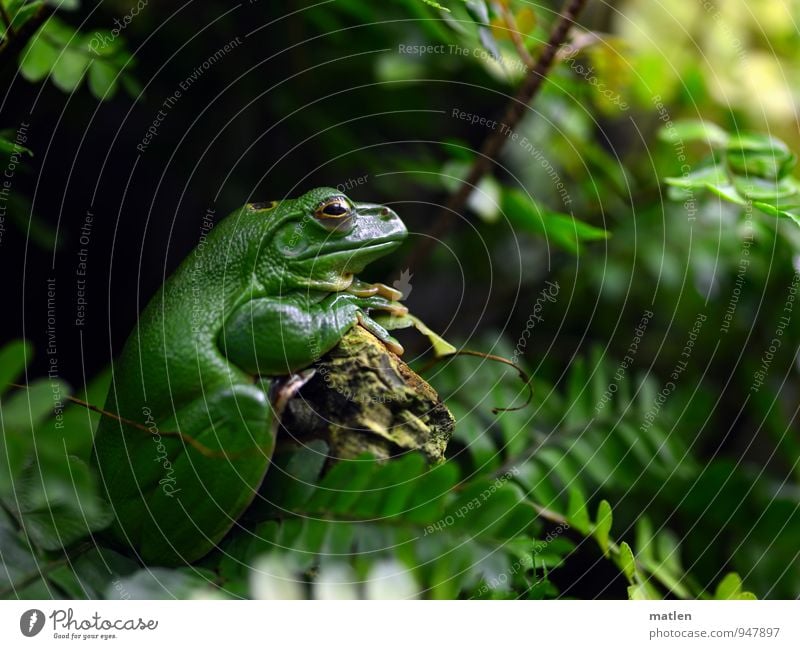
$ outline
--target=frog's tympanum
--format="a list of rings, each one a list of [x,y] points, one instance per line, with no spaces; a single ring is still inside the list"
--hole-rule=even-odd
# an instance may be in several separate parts
[[[193,561],[208,553],[229,530],[253,500],[270,464],[277,428],[275,412],[275,391],[334,347],[358,323],[399,354],[403,348],[369,315],[375,312],[396,315],[405,313],[398,291],[380,284],[368,284],[354,278],[372,261],[395,249],[406,236],[406,228],[394,211],[385,206],[354,202],[335,189],[319,188],[295,200],[248,204],[219,222],[150,301],[113,368],[113,379],[105,409],[120,416],[103,418],[97,431],[93,456],[117,520],[110,534],[134,550],[144,562],[172,564]]]

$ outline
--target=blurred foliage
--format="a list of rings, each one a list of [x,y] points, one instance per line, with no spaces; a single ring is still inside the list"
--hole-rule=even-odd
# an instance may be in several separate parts
[[[414,455],[383,464],[366,457],[323,471],[313,446],[278,456],[264,489],[277,497],[197,566],[174,570],[142,565],[103,545],[99,533],[111,519],[86,461],[98,415],[66,400],[71,388],[57,376],[34,380],[23,373],[33,354],[28,343],[13,342],[0,352],[0,467],[0,555],[9,572],[0,574],[0,592],[6,597],[398,597],[551,598],[556,597],[713,598],[796,597],[800,591],[800,442],[797,421],[799,327],[780,327],[800,268],[796,163],[796,98],[800,53],[794,21],[798,2],[738,0],[719,4],[630,2],[590,7],[582,27],[574,29],[535,105],[510,135],[499,164],[469,198],[467,219],[415,276],[411,310],[451,340],[518,360],[536,377],[533,407],[492,416],[490,407],[522,401],[514,375],[475,359],[456,358],[429,375],[458,420],[446,463],[428,468]],[[547,40],[557,7],[516,1],[338,0],[293,14],[264,40],[281,65],[258,120],[272,125],[269,164],[286,161],[271,174],[269,190],[291,192],[311,174],[335,183],[364,174],[371,186],[353,190],[365,198],[395,202],[412,229],[425,230],[437,213],[429,207],[457,189],[503,108]],[[170,24],[158,35],[156,19],[143,13],[121,35],[82,26],[84,8],[64,2],[30,34],[14,63],[27,82],[51,82],[64,93],[85,92],[111,104],[141,97],[127,43],[162,38],[162,60],[195,28]],[[58,243],[48,225],[33,217],[31,200],[15,189],[8,200],[9,217],[36,244],[50,249]],[[50,7],[47,3],[0,0],[13,22],[1,32],[0,54]],[[35,165],[25,142],[11,130],[0,137],[0,158]],[[77,393],[85,401],[102,405],[108,380],[103,374]],[[222,194],[240,203],[258,180],[234,178]],[[264,134],[260,125],[227,145],[237,155]],[[265,91],[262,78],[246,87],[243,102]],[[542,298],[544,284],[560,286],[557,295]],[[127,15],[130,3],[114,4],[115,16]],[[161,99],[143,111],[148,124]],[[185,56],[187,70],[199,59]]]

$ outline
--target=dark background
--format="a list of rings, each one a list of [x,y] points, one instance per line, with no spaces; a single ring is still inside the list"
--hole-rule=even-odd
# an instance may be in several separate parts
[[[264,2],[229,10],[218,3],[194,3],[183,8],[152,3],[123,32],[136,56],[135,74],[145,91],[134,99],[121,92],[109,102],[99,103],[84,88],[67,97],[51,84],[32,86],[18,76],[10,79],[13,89],[0,114],[4,126],[29,122],[27,146],[36,153],[15,176],[14,189],[33,197],[34,214],[57,233],[55,249],[32,242],[25,231],[8,224],[0,256],[8,314],[2,321],[2,338],[25,337],[40,351],[46,346],[47,281],[54,278],[57,286],[57,339],[60,375],[77,385],[107,365],[118,353],[139,312],[164,279],[199,240],[204,212],[214,208],[218,219],[245,202],[295,196],[317,185],[336,185],[367,174],[368,183],[349,192],[354,199],[393,203],[412,230],[424,227],[434,213],[430,207],[414,205],[409,196],[389,195],[375,186],[375,160],[424,148],[412,140],[438,139],[442,126],[429,117],[428,100],[415,84],[379,88],[371,78],[374,61],[357,37],[369,27],[351,29],[343,39],[308,29],[309,23],[292,16],[271,24],[271,13],[286,10]],[[87,211],[94,215],[88,248],[86,315],[83,326],[76,326],[76,273],[81,231]],[[169,110],[161,106],[205,60],[238,36],[242,42],[201,74]],[[162,108],[167,114],[143,154],[135,149]],[[374,95],[388,95],[398,113],[373,116]],[[83,30],[113,26],[105,14],[90,18]],[[47,371],[47,358],[40,352],[30,369],[33,375]],[[369,278],[394,271],[386,263]],[[415,192],[414,201],[439,196]],[[335,39],[337,57],[325,51]],[[447,127],[457,131],[463,125],[448,120]]]
[[[487,131],[450,117],[453,107],[497,118],[514,86],[489,75],[477,62],[452,56],[430,57],[409,74],[381,71],[382,56],[402,43],[435,43],[428,8],[403,2],[382,2],[375,16],[354,13],[347,2],[330,3],[302,14],[286,13],[313,3],[161,3],[152,0],[122,33],[137,61],[133,73],[144,89],[139,97],[120,92],[111,101],[99,102],[83,87],[68,96],[49,83],[31,85],[10,69],[3,72],[2,128],[29,122],[27,146],[35,152],[15,174],[13,190],[32,198],[39,239],[7,220],[0,250],[4,314],[0,322],[0,339],[27,338],[37,353],[28,375],[38,377],[48,371],[47,284],[55,278],[58,375],[78,387],[117,357],[143,306],[200,238],[203,215],[212,208],[219,219],[244,203],[292,197],[317,186],[342,184],[367,175],[367,181],[348,192],[352,199],[392,204],[412,233],[400,252],[367,268],[366,279],[393,282],[405,268],[404,259],[432,224],[448,194],[438,175],[446,162],[467,157],[483,140]],[[545,279],[559,279],[563,295],[522,354],[533,374],[560,389],[569,403],[566,369],[601,347],[613,364],[627,352],[633,330],[646,308],[657,312],[636,356],[638,368],[666,381],[698,311],[709,317],[692,357],[692,376],[681,384],[664,422],[707,464],[652,502],[661,485],[642,480],[617,498],[623,520],[635,520],[644,508],[681,533],[703,579],[714,583],[721,562],[745,572],[750,563],[772,562],[759,585],[786,577],[791,593],[797,570],[786,576],[773,550],[773,533],[789,521],[798,529],[796,498],[786,485],[797,465],[797,378],[794,366],[799,334],[795,320],[760,395],[748,395],[752,376],[771,338],[793,274],[791,246],[766,234],[773,227],[766,222],[728,336],[717,334],[734,286],[740,252],[735,211],[722,209],[720,218],[696,225],[690,241],[680,209],[667,200],[660,177],[676,173],[673,151],[655,138],[659,123],[649,96],[624,115],[603,113],[586,96],[587,84],[561,68],[521,127],[553,156],[575,199],[576,218],[613,232],[611,239],[590,243],[572,255],[503,221],[486,225],[470,212],[460,216],[453,236],[413,272],[409,308],[446,337],[471,348],[486,349],[503,332],[513,348]],[[671,115],[697,117],[697,110],[729,127],[745,119],[740,108],[715,108],[697,76],[686,74],[684,90],[672,98]],[[94,215],[89,244],[85,322],[75,326],[80,234],[88,210]],[[85,32],[109,28],[130,4],[106,3],[98,12],[87,6],[68,17]],[[199,66],[237,37],[242,42],[201,74],[171,109],[162,105]],[[526,189],[556,209],[546,175],[522,168]],[[586,28],[609,29],[611,9],[597,4],[582,19]],[[558,117],[584,118],[585,141],[576,141]],[[136,149],[162,108],[167,113],[144,154]],[[623,171],[630,184],[616,194],[604,182]],[[728,524],[732,528],[721,560],[710,556]],[[411,357],[425,348],[421,340],[403,338]],[[512,187],[517,182],[498,169],[495,178]],[[747,489],[768,470],[757,496]],[[785,553],[792,541],[784,533],[779,546]],[[420,64],[408,56],[394,65]],[[552,3],[537,8],[546,17]]]

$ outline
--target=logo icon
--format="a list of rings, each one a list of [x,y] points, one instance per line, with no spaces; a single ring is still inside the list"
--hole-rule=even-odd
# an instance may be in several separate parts
[[[41,610],[35,609],[26,610],[21,616],[20,621],[20,629],[23,635],[27,637],[32,637],[37,635],[42,629],[45,623],[45,615]]]
[[[412,290],[411,279],[414,277],[409,268],[402,271],[399,279],[393,282],[393,287],[402,293],[404,299],[408,298]]]

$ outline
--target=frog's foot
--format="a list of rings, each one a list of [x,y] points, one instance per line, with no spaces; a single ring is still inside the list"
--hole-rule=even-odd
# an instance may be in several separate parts
[[[358,279],[354,279],[347,291],[358,297],[366,297],[379,296],[393,302],[401,300],[403,296],[401,292],[394,288],[388,286],[382,283],[368,283]]]
[[[359,325],[371,333],[385,344],[388,350],[399,356],[403,355],[404,349],[397,339],[390,335],[388,331],[374,320],[360,311],[357,315]]]
[[[360,298],[356,301],[360,308],[366,312],[379,311],[387,313],[394,316],[404,316],[408,314],[408,308],[399,302],[393,301],[379,295],[375,295],[370,297]]]

